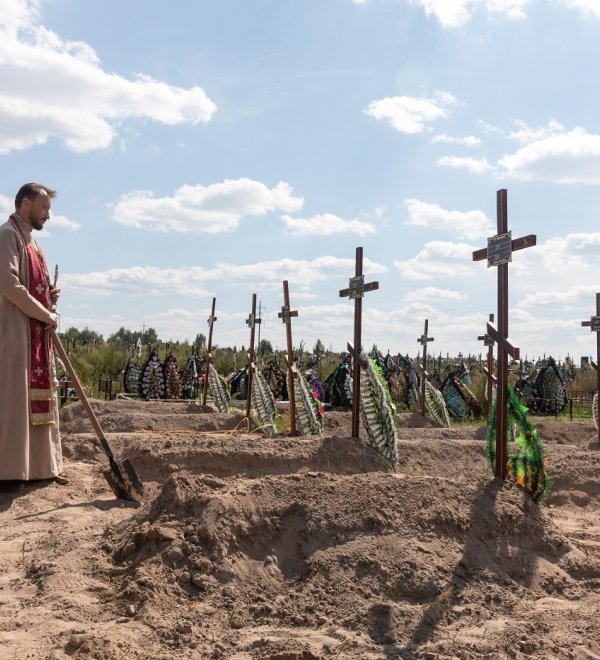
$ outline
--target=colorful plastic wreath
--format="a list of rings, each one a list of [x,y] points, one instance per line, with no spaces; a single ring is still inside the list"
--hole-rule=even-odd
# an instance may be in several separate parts
[[[519,428],[514,441],[518,448],[514,451],[509,451],[507,461],[507,467],[509,474],[519,486],[531,493],[534,501],[538,501],[549,488],[550,484],[545,469],[544,450],[539,437],[538,431],[535,427],[527,418],[528,409],[520,400],[513,388],[509,386],[507,390],[508,399],[507,412],[507,427],[511,428],[515,425]],[[489,415],[486,443],[487,454],[493,470],[496,462],[496,421],[497,399],[493,400]]]

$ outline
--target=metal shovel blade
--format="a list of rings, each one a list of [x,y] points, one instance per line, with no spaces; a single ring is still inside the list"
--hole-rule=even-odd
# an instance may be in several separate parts
[[[117,498],[124,499],[136,502],[142,502],[144,495],[144,487],[129,459],[125,459],[118,463],[114,458],[111,462],[111,468],[103,471],[103,475]]]

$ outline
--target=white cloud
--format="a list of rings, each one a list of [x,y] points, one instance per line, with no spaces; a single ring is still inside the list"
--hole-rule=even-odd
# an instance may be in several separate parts
[[[14,212],[14,199],[11,199],[5,196],[0,194],[0,213],[9,215]]]
[[[448,156],[438,158],[437,163],[438,165],[455,169],[466,169],[466,170],[477,174],[481,174],[493,170],[493,166],[484,158],[477,159],[470,157]]]
[[[456,144],[463,145],[469,147],[477,147],[481,145],[481,139],[471,135],[463,137],[453,137],[443,134],[438,134],[431,139],[431,143],[441,143]]]
[[[259,285],[264,289],[281,287],[282,280],[289,280],[297,286],[311,286],[318,283],[329,282],[333,278],[345,278],[354,272],[355,259],[342,259],[330,255],[309,260],[283,259],[244,265],[220,263],[211,269],[200,267],[174,268],[141,267],[119,268],[99,272],[66,274],[60,279],[64,288],[75,293],[85,293],[95,295],[111,295],[116,293],[130,295],[164,295],[175,294],[202,297],[211,295],[207,288],[217,285],[253,287]],[[364,259],[364,272],[373,275],[387,272],[387,268],[379,263]]]
[[[73,231],[77,230],[81,228],[81,224],[79,222],[68,219],[66,216],[60,215],[55,215],[51,214],[46,226],[51,229],[56,227]]]
[[[525,295],[520,302],[521,307],[539,306],[546,307],[559,306],[564,309],[572,307],[580,307],[589,302],[590,312],[595,311],[591,303],[594,299],[595,295],[598,291],[598,284],[595,285],[575,285],[561,290],[545,291],[536,291]]]
[[[430,130],[429,124],[438,119],[447,117],[448,113],[447,108],[458,103],[457,99],[452,94],[440,91],[435,93],[433,98],[421,98],[405,96],[389,97],[372,101],[364,112],[378,121],[388,121],[395,130],[407,134],[415,134]]]
[[[407,302],[429,300],[436,299],[434,300],[452,301],[463,300],[469,297],[457,291],[446,289],[442,289],[434,287],[425,287],[423,288],[413,290],[404,296],[403,300]]]
[[[2,78],[0,93],[0,155],[43,144],[51,138],[61,139],[69,150],[82,152],[109,147],[116,138],[119,122],[129,118],[143,118],[170,125],[185,123],[194,124],[209,121],[217,107],[199,86],[186,89],[172,86],[140,73],[132,80],[104,71],[98,56],[87,43],[63,40],[60,36],[37,23],[39,2],[31,0],[4,0],[0,14],[0,71]]]
[[[477,238],[484,237],[494,234],[496,225],[481,211],[475,210],[466,212],[445,210],[438,205],[411,198],[404,200],[404,205],[407,209],[409,218],[406,224],[423,227],[452,231],[464,238]]]
[[[354,219],[350,220],[343,219],[333,214],[327,213],[316,215],[305,219],[299,218],[295,218],[285,215],[280,217],[293,236],[308,236],[312,235],[325,236],[329,236],[335,234],[356,234],[361,236],[374,233],[375,229],[373,224]]]
[[[600,4],[599,0],[555,0],[560,4],[569,9],[577,9],[585,18],[600,18]]]
[[[526,16],[525,9],[531,0],[409,0],[412,4],[423,7],[427,17],[434,16],[444,28],[454,28],[465,24],[472,16],[477,9],[482,8],[491,13],[497,13],[510,19],[521,19]]]
[[[502,129],[492,125],[481,119],[478,119],[476,123],[478,127],[487,133],[494,133],[503,134]]]
[[[152,192],[136,190],[123,195],[113,207],[113,217],[118,223],[139,228],[162,232],[172,231],[196,234],[204,233],[213,234],[228,232],[236,229],[241,218],[249,216],[261,216],[271,211],[293,212],[299,210],[303,204],[303,198],[293,197],[293,191],[290,185],[281,181],[272,189],[257,181],[243,178],[235,180],[227,180],[207,186],[197,185],[184,185],[177,189],[173,197],[155,198]]]
[[[518,128],[518,130],[509,134],[509,139],[514,139],[523,144],[527,144],[539,140],[546,139],[547,137],[565,132],[565,127],[559,122],[553,119],[544,127],[533,128],[527,125],[524,121],[520,120],[515,121],[515,124]]]
[[[437,241],[432,241],[425,244],[422,250],[413,258],[404,261],[395,260],[394,265],[400,272],[403,278],[410,280],[432,280],[438,278],[458,278],[471,277],[474,272],[472,265],[472,253],[476,248],[468,244]]]
[[[589,134],[579,126],[568,132],[557,133],[535,139],[512,154],[506,154],[497,163],[506,171],[506,175],[514,179],[524,181],[545,181],[562,184],[577,184],[600,185],[600,135]]]

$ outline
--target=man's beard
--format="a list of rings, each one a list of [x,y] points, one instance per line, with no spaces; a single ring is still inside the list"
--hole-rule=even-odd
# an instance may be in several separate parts
[[[29,216],[28,220],[34,230],[38,230],[39,231],[43,229],[45,221],[45,219],[42,219],[34,217]]]

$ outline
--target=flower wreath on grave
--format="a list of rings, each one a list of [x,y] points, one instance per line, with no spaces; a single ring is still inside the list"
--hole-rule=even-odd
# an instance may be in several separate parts
[[[563,380],[554,360],[551,356],[547,361],[546,365],[539,370],[535,380],[535,386],[538,392],[540,399],[540,409],[543,414],[558,414],[566,407],[568,400],[568,395]]]
[[[258,369],[254,373],[252,381],[251,402],[258,419],[258,430],[262,430],[268,435],[274,435],[277,431],[275,423],[276,417],[276,410],[275,401],[268,385],[264,378]]]
[[[293,384],[295,399],[297,429],[300,435],[322,435],[323,431],[323,417],[324,407],[317,390],[312,388],[307,379],[301,372],[296,372]],[[288,391],[291,390],[288,376]]]
[[[351,367],[344,358],[325,381],[326,399],[335,407],[343,407],[348,408],[352,407],[352,392],[353,384]]]
[[[395,465],[397,458],[397,442],[395,422],[396,408],[392,401],[387,384],[381,372],[381,368],[372,360],[367,359],[363,352],[361,356],[364,365],[360,370],[360,411],[362,420],[369,442],[377,451]]]
[[[426,407],[429,413],[438,424],[443,427],[448,428],[450,427],[450,420],[447,406],[441,392],[437,389],[427,380],[425,382],[425,401]]]
[[[141,372],[141,369],[130,357],[125,368],[123,378],[123,388],[125,393],[137,395],[139,394],[139,384]]]
[[[140,382],[140,397],[147,400],[163,398],[165,387],[163,370],[159,360],[157,352],[153,351],[142,368]]]
[[[269,362],[263,370],[262,374],[276,400],[284,394],[285,386],[285,376],[282,370],[272,362]]]
[[[507,391],[508,398],[507,405],[508,410],[507,421],[507,428],[513,428],[516,423],[518,427],[518,434],[514,440],[518,447],[517,451],[509,451],[507,461],[507,470],[517,484],[530,493],[536,503],[549,489],[551,484],[545,470],[545,453],[536,428],[527,418],[528,408],[520,401],[519,397],[512,387],[508,386]],[[495,398],[490,409],[488,423],[486,442],[486,449],[492,469],[494,469],[496,454],[496,420],[497,398]]]
[[[217,408],[222,413],[229,413],[229,399],[230,401],[229,389],[224,379],[220,376],[211,362],[209,366],[208,381],[208,386]]]
[[[311,369],[306,372],[306,379],[310,390],[314,398],[321,403],[321,406],[323,406],[326,399],[325,389],[323,385],[317,375],[316,372]]]
[[[183,385],[181,374],[175,357],[173,354],[169,354],[166,359],[163,369],[165,384],[164,399],[180,399],[182,395]]]

